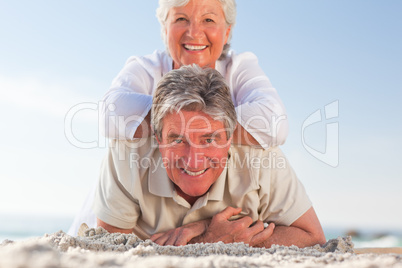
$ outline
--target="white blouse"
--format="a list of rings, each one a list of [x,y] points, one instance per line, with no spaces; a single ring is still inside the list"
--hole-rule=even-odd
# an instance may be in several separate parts
[[[285,143],[288,133],[288,122],[285,108],[277,92],[258,64],[258,58],[252,53],[248,52],[237,54],[230,50],[226,59],[217,61],[215,68],[224,76],[230,88],[232,98],[237,114],[238,121],[260,144],[264,149]],[[152,54],[144,56],[134,56],[129,58],[121,71],[113,81],[110,89],[104,96],[101,111],[101,130],[106,137],[114,139],[123,139],[132,140],[137,128],[152,107],[152,96],[162,76],[172,70],[173,65],[172,60],[166,51],[156,51]]]

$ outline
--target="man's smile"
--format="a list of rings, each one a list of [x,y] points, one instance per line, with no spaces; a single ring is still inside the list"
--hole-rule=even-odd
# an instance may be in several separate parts
[[[183,172],[191,176],[198,176],[206,172],[209,168],[202,170],[195,172],[196,171],[191,171],[184,169],[182,169]]]

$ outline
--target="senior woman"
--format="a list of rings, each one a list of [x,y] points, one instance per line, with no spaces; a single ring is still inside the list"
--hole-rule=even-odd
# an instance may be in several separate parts
[[[177,69],[184,65],[196,64],[202,67],[216,68],[225,78],[231,91],[231,96],[235,106],[238,120],[238,128],[233,135],[233,142],[242,144],[259,145],[265,148],[285,143],[288,131],[288,125],[285,109],[276,91],[259,66],[256,56],[251,53],[236,54],[229,50],[231,37],[236,18],[236,7],[235,0],[160,0],[157,16],[161,24],[161,31],[167,50],[162,52],[157,51],[150,55],[131,57],[113,82],[111,87],[104,98],[101,122],[105,124],[102,128],[106,137],[118,139],[130,139],[149,136],[150,132],[149,115],[152,104],[152,95],[161,77],[173,69]],[[85,222],[91,227],[96,226],[96,218],[91,209],[95,189],[93,189],[70,229],[69,234],[76,235],[80,224]]]
[[[101,128],[107,138],[132,139],[150,135],[149,113],[152,103],[152,96],[157,84],[163,75],[173,69],[177,69],[184,65],[196,64],[202,67],[209,67],[217,69],[225,78],[231,90],[232,99],[235,105],[239,124],[233,138],[234,143],[251,144],[259,144],[264,148],[284,144],[288,133],[288,124],[285,109],[276,91],[259,66],[256,56],[251,53],[236,54],[229,50],[232,33],[236,18],[236,5],[234,0],[160,0],[157,12],[157,17],[161,25],[161,33],[166,46],[166,51],[157,51],[150,55],[144,56],[136,56],[129,58],[124,67],[114,80],[110,89],[104,97],[101,122],[105,124]]]

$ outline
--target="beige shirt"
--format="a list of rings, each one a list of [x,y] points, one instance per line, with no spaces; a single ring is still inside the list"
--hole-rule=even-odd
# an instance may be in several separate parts
[[[100,179],[93,206],[95,214],[99,219],[113,226],[124,229],[134,228],[134,233],[142,239],[147,239],[153,234],[169,230],[193,222],[212,217],[229,206],[242,208],[241,216],[246,215],[250,217],[255,221],[259,219],[265,222],[273,222],[279,225],[290,225],[307,211],[311,207],[311,203],[302,184],[298,179],[286,158],[278,147],[272,147],[266,150],[245,146],[232,145],[229,151],[229,159],[223,172],[205,195],[201,197],[191,206],[188,202],[178,195],[163,166],[162,159],[155,138],[145,138],[132,141],[124,141],[112,140],[107,156],[102,165]]]

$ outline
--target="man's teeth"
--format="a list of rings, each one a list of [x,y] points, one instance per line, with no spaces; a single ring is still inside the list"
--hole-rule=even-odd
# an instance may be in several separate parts
[[[183,170],[186,171],[184,172],[191,176],[197,176],[203,174],[207,169],[203,170],[196,172],[192,172],[187,170]]]
[[[207,46],[198,46],[188,45],[184,45],[184,47],[188,50],[197,51],[205,49]]]

